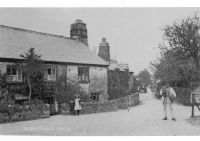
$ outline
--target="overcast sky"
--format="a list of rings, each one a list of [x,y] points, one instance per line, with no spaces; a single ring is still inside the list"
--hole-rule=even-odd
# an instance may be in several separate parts
[[[39,8],[11,8],[13,9],[5,8],[0,8],[0,24],[5,25],[22,28],[43,32],[57,34],[66,36],[70,36],[70,25],[77,19],[82,19],[86,23],[88,31],[88,39],[90,48],[98,47],[102,37],[106,37],[106,38],[110,45],[111,53],[111,57],[117,59],[121,63],[128,63],[131,70],[136,74],[145,68],[148,68],[150,62],[156,59],[159,54],[157,47],[158,43],[162,41],[162,33],[161,28],[167,24],[171,24],[175,21],[182,18],[193,15],[193,12],[199,10],[199,8]]]

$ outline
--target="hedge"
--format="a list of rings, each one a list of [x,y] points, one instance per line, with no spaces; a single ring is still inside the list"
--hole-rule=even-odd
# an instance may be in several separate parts
[[[180,103],[187,106],[188,105],[190,105],[190,98],[191,90],[192,89],[188,88],[175,87],[174,89],[176,93],[177,96],[175,102]]]
[[[127,91],[129,90],[122,87],[110,87],[108,88],[109,100],[111,100],[121,98],[131,94],[131,92],[129,91]]]
[[[1,106],[0,109],[0,123],[8,122],[19,121],[29,120],[41,118],[48,118],[50,115],[50,108],[49,104],[45,104],[39,103],[41,104],[31,104],[30,106],[28,105],[20,105],[16,104],[11,106],[13,107],[9,107]]]

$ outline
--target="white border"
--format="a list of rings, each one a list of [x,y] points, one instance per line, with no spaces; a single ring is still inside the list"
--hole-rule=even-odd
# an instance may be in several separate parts
[[[0,0],[0,7],[93,7],[91,8],[98,7],[199,7],[200,5],[200,1],[198,0],[164,0],[166,1],[160,0]],[[45,137],[21,136],[2,136],[0,137],[2,141],[33,141],[44,141],[59,140],[68,141],[66,140],[81,141],[86,141],[90,140],[97,141],[107,140],[112,141],[110,140],[119,141],[123,140],[130,141],[136,141],[145,140],[150,141],[150,140],[154,141],[158,141],[167,140],[167,141],[178,140],[184,141],[185,140],[194,140],[198,138],[190,137],[138,137]]]
[[[198,0],[0,0],[0,7],[196,7],[200,6],[200,1]]]

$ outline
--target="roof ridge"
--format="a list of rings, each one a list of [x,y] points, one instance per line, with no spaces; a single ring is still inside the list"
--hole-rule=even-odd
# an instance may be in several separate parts
[[[4,25],[0,25],[0,27],[6,28],[14,30],[21,31],[25,32],[38,34],[41,35],[49,36],[61,38],[66,39],[76,40],[76,39],[68,37],[61,35],[54,34],[41,32],[30,30],[22,28],[13,27]]]

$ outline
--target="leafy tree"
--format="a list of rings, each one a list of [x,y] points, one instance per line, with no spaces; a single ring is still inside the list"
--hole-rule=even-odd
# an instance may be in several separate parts
[[[140,72],[137,77],[141,83],[145,85],[145,87],[151,84],[151,76],[147,69],[145,69],[141,71]]]
[[[183,82],[187,83],[188,82],[196,79],[196,70],[194,61],[192,58],[185,60],[183,59],[181,60],[174,56],[170,55],[166,55],[159,58],[157,62],[152,62],[151,65],[151,69],[153,70],[155,79],[158,80],[162,80],[166,81],[175,82],[175,86],[177,82]]]
[[[29,103],[31,102],[32,88],[33,83],[35,80],[35,79],[38,74],[43,74],[44,72],[44,63],[41,59],[41,55],[36,54],[34,48],[31,48],[27,51],[29,52],[24,54],[26,55],[20,55],[24,60],[24,62],[22,66],[23,72],[25,72],[28,85],[29,89]]]
[[[164,40],[166,40],[169,44],[170,45],[166,45],[160,46],[162,52],[167,53],[174,57],[175,57],[176,60],[179,60],[175,62],[179,64],[188,64],[185,62],[190,62],[196,67],[192,67],[195,69],[197,79],[199,79],[199,50],[199,43],[200,35],[199,37],[200,22],[200,18],[198,15],[198,13],[195,13],[193,17],[188,17],[184,19],[183,19],[179,22],[174,22],[173,25],[167,25],[167,26],[163,28],[164,34]]]
[[[163,44],[159,44],[158,49],[159,47],[161,56],[156,62],[151,62],[151,67],[154,73],[154,77],[157,79],[172,81],[193,81],[200,80],[199,73],[200,66],[199,65],[199,39],[200,19],[197,12],[196,14],[195,12],[194,16],[185,18],[180,21],[176,21],[171,25],[167,25],[162,29],[164,34],[163,38],[164,40]]]

